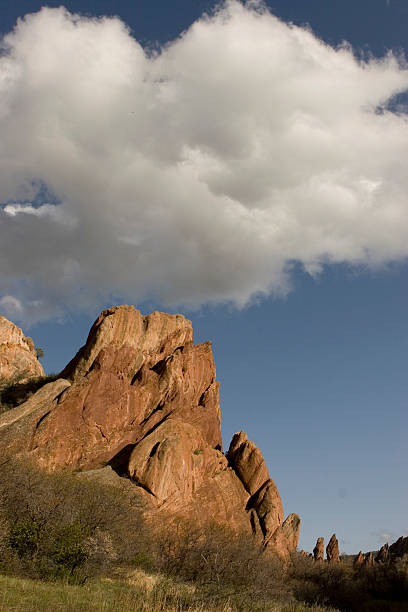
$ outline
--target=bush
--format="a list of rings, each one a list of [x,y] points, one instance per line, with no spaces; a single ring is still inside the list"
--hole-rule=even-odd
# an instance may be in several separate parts
[[[96,575],[111,567],[130,562],[139,553],[146,553],[151,539],[139,511],[119,489],[67,474],[49,474],[26,462],[12,461],[0,467],[0,522],[3,526],[3,535],[0,539],[0,568],[3,572],[10,572],[30,577],[51,578],[63,577],[72,582],[81,582],[89,576]]]
[[[333,606],[345,612],[402,612],[408,608],[408,571],[407,564],[403,561],[386,564],[378,564],[373,567],[363,567],[358,570],[344,563],[333,564],[327,563],[316,563],[311,559],[300,557],[294,560],[291,570],[291,578],[293,582],[293,590],[298,600],[307,602]]]
[[[0,379],[0,414],[20,405],[26,401],[38,390],[47,383],[55,381],[59,376],[54,374],[44,376],[33,377],[26,382],[20,382],[25,380],[27,376],[27,372],[22,372],[9,379]]]

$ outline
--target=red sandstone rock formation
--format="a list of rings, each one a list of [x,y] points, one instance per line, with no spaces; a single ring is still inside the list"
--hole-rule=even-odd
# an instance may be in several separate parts
[[[300,520],[297,515],[292,514],[284,521],[284,516],[281,498],[274,481],[270,477],[262,453],[254,443],[249,440],[245,432],[241,431],[233,436],[227,455],[229,465],[233,468],[251,497],[248,502],[247,508],[251,513],[251,522],[254,534],[262,536],[264,544],[279,552],[281,556],[285,557],[296,550],[299,537]]]
[[[364,556],[362,552],[363,551],[360,551],[355,559],[353,564],[354,568],[359,568],[363,566],[364,564]]]
[[[297,547],[300,519],[292,514],[285,521],[279,492],[269,475],[262,454],[242,431],[234,436],[227,457],[222,454],[218,386],[210,343],[194,345],[191,323],[182,316],[156,312],[144,317],[132,306],[122,306],[105,310],[93,325],[85,345],[63,371],[60,379],[43,387],[24,404],[0,417],[0,452],[6,457],[17,453],[28,454],[48,470],[63,468],[93,470],[100,477],[113,477],[113,472],[130,480],[139,491],[151,516],[181,515],[200,523],[215,520],[241,530],[258,533],[266,545],[285,557]],[[111,465],[101,471],[101,465]]]
[[[244,486],[250,495],[254,495],[269,478],[269,474],[261,452],[253,442],[249,441],[245,432],[241,431],[235,434],[231,442],[227,455],[228,462],[238,475]]]
[[[338,541],[335,534],[333,534],[326,548],[326,554],[328,563],[329,562],[340,562]]]
[[[323,561],[324,559],[324,538],[320,536],[317,540],[315,548],[313,550],[313,556],[315,561]]]
[[[381,547],[381,548],[375,557],[375,562],[378,563],[387,563],[389,560],[389,547],[388,542]]]
[[[0,380],[23,383],[34,377],[43,376],[44,372],[42,366],[38,360],[32,339],[24,335],[21,329],[4,317],[0,315]]]
[[[374,553],[370,552],[366,554],[364,558],[364,564],[363,562],[364,567],[373,567],[374,565],[374,561],[373,554]]]

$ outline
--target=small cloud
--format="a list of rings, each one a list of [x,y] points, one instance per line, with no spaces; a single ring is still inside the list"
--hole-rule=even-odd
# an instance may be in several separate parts
[[[372,534],[376,539],[380,545],[382,545],[386,543],[390,543],[397,539],[395,535],[391,532],[385,531],[387,530],[381,530],[381,529],[376,532],[372,533]]]
[[[11,295],[7,295],[0,298],[0,309],[6,317],[11,318],[15,318],[19,319],[22,317],[24,310],[23,306],[20,300]]]

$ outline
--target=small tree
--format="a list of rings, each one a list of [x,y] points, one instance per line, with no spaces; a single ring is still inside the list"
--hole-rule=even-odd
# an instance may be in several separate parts
[[[44,351],[41,347],[37,346],[35,348],[37,358],[40,359],[44,357]]]

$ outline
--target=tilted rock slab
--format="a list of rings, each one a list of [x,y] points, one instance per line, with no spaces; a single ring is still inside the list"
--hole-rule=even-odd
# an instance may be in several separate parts
[[[324,559],[324,538],[320,536],[317,540],[315,548],[313,550],[313,556],[315,561],[323,561]]]
[[[363,554],[362,551],[360,551],[354,560],[353,564],[354,568],[359,568],[363,566],[364,565],[364,561],[365,559]]]
[[[266,546],[286,557],[297,547],[300,519],[292,514],[285,521],[279,492],[269,474],[261,453],[242,431],[234,436],[227,457],[223,456],[220,423],[219,389],[210,343],[194,345],[191,322],[182,316],[155,312],[145,317],[132,306],[121,306],[104,310],[91,329],[86,343],[60,375],[60,379],[43,387],[24,404],[4,415],[0,421],[0,453],[5,454],[28,454],[49,471],[64,468],[85,470],[87,474],[100,478],[113,478],[112,469],[140,492],[150,517],[165,520],[172,515],[183,516],[200,524],[214,520],[238,530],[258,533]]]
[[[335,534],[334,533],[331,537],[326,549],[327,562],[338,562],[340,561],[338,541]]]
[[[33,342],[31,338],[24,336],[23,332],[20,328],[3,316],[0,316],[0,382],[5,381],[24,383],[34,377],[44,376],[44,371],[42,365],[38,360]]]
[[[269,477],[269,473],[262,454],[256,445],[250,440],[245,432],[239,431],[232,439],[227,455],[228,462],[240,479],[246,490],[251,496],[247,504],[247,509],[250,513],[250,517],[253,533],[262,537],[264,545],[270,547],[284,557],[295,551],[299,540],[300,518],[292,513],[284,522],[284,513],[280,494],[273,480]]]

